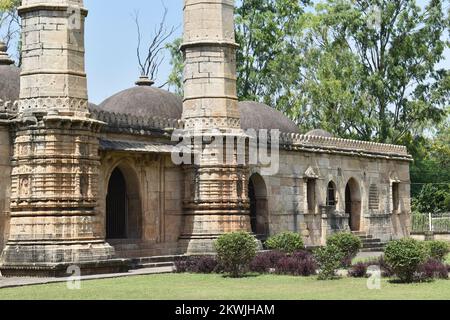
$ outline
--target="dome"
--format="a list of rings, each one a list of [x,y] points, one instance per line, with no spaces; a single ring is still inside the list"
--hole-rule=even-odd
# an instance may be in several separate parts
[[[174,94],[168,91],[146,85],[138,85],[138,86],[122,91],[112,96],[101,103],[98,107],[101,110],[117,113],[129,114],[134,116],[143,117],[158,117],[170,119],[180,119],[182,114],[182,99]]]
[[[328,137],[332,137],[334,136],[330,133],[324,130],[320,129],[316,129],[309,131],[309,132],[305,134],[309,136]]]
[[[299,127],[282,113],[264,104],[250,101],[245,101],[243,102],[239,102],[239,106],[241,118],[241,127],[243,130],[252,128],[256,130],[265,129],[277,129],[285,133],[299,133]]]
[[[16,66],[12,60],[10,60],[6,52],[6,46],[0,41],[0,99],[4,101],[15,101],[19,99],[20,83],[20,69]]]

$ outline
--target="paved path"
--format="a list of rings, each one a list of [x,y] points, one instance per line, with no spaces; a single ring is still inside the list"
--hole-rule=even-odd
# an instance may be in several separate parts
[[[36,278],[14,277],[10,278],[0,277],[0,288],[17,287],[22,286],[55,283],[62,282],[71,281],[74,279],[64,278]],[[158,268],[147,268],[132,270],[126,273],[107,274],[99,275],[82,276],[80,280],[92,280],[125,277],[143,275],[160,274],[173,272],[173,267],[162,267]]]

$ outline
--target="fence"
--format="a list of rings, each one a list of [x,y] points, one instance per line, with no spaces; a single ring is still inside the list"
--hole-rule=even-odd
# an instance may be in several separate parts
[[[428,214],[423,214],[417,213],[412,215],[412,233],[423,233],[427,232],[442,233],[450,233],[450,213]]]

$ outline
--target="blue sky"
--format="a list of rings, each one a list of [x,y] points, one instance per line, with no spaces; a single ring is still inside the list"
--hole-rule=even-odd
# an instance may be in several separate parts
[[[112,0],[85,0],[85,5],[89,12],[86,22],[86,67],[88,78],[89,98],[91,102],[98,103],[117,92],[133,86],[140,74],[136,55],[137,33],[133,16],[136,9],[139,11],[142,33],[144,37],[143,41],[151,39],[149,35],[153,33],[155,27],[161,20],[164,11],[160,0],[130,0],[126,1]],[[179,26],[174,38],[182,35],[182,6],[183,0],[164,0],[168,9],[167,26]],[[157,83],[165,83],[170,72],[169,53],[161,67]]]
[[[108,97],[122,90],[133,86],[139,75],[138,65],[136,55],[137,34],[133,16],[134,12],[138,9],[141,23],[142,34],[147,36],[143,41],[148,40],[156,25],[160,22],[164,10],[160,0],[129,0],[125,1],[113,0],[84,0],[89,13],[86,23],[86,68],[88,76],[89,97],[91,102],[99,103]],[[182,36],[182,10],[183,0],[163,0],[168,9],[167,26],[180,26],[172,38]],[[171,68],[169,62],[169,53],[160,70],[157,83],[161,84],[166,81]],[[447,61],[441,65],[450,68],[450,52],[447,50]],[[426,1],[420,0],[417,2],[423,5]]]

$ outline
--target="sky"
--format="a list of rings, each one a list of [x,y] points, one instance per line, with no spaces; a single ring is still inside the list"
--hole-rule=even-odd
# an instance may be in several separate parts
[[[182,35],[183,7],[183,0],[89,0],[84,0],[85,7],[90,11],[86,21],[85,39],[86,43],[86,70],[88,78],[89,101],[98,104],[115,93],[133,86],[140,74],[136,55],[137,37],[137,30],[133,16],[135,12],[139,12],[141,31],[143,38],[143,48],[151,39],[156,27],[160,22],[164,13],[163,1],[168,9],[168,14],[166,22],[168,27],[179,27],[169,40],[169,42]],[[156,82],[156,86],[166,82],[171,69],[170,63],[170,54],[166,51],[166,57],[161,67]],[[438,66],[450,69],[450,50],[446,50],[446,60]],[[419,4],[423,6],[428,0],[418,0]]]
[[[90,11],[86,21],[86,70],[88,78],[89,101],[98,104],[110,96],[122,90],[132,87],[140,74],[136,55],[137,37],[137,31],[133,16],[135,11],[139,11],[140,23],[143,37],[143,46],[151,39],[150,35],[154,33],[156,25],[160,24],[164,11],[160,0],[129,0],[125,1],[113,0],[85,0],[85,7]],[[174,26],[179,27],[170,41],[182,35],[183,0],[165,0],[165,4],[168,9],[168,13],[166,23],[168,27]],[[165,83],[171,70],[170,61],[170,55],[167,51],[165,60],[160,69],[156,85]]]

